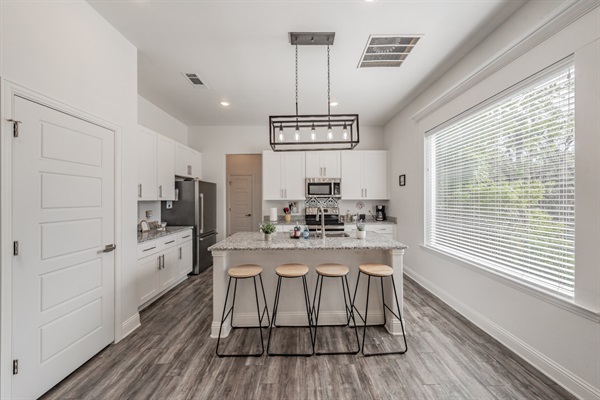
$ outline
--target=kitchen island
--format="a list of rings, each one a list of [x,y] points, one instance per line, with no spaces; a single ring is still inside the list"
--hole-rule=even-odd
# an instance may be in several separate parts
[[[310,269],[307,279],[312,302],[316,279],[315,267],[322,263],[341,263],[349,267],[350,271],[348,278],[352,293],[358,276],[358,266],[362,263],[383,263],[393,268],[400,308],[403,308],[403,254],[407,246],[376,232],[367,232],[366,239],[358,239],[354,236],[301,239],[293,239],[283,232],[274,236],[271,241],[265,241],[261,232],[239,232],[208,248],[213,254],[213,317],[211,337],[217,338],[228,282],[227,270],[231,267],[242,264],[257,264],[263,267],[262,276],[270,315],[272,310],[277,278],[274,270],[278,265],[286,263],[300,263],[308,265]],[[306,314],[301,282],[286,278],[282,284],[282,295],[280,301],[277,322],[283,325],[302,325],[306,323]],[[344,302],[340,283],[338,279],[325,279],[319,319],[319,324],[335,324],[345,321]],[[238,286],[235,311],[235,325],[248,326],[257,324],[255,297],[251,279],[238,281]],[[369,324],[381,324],[383,320],[383,308],[381,304],[381,286],[376,278],[372,283],[369,307]],[[357,290],[356,305],[359,311],[364,315],[367,278],[362,276]],[[396,310],[390,279],[384,279],[386,304]],[[393,334],[401,334],[400,322],[388,314],[386,329]],[[229,335],[229,319],[221,334]]]

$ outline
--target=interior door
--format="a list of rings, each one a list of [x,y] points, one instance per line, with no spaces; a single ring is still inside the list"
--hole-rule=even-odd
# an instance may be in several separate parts
[[[251,175],[231,175],[229,180],[230,184],[229,188],[230,192],[229,198],[230,203],[229,207],[230,227],[229,235],[239,232],[250,232],[258,229],[258,226],[253,230],[252,221],[252,210],[253,184]]]
[[[12,356],[18,361],[19,369],[12,379],[12,394],[14,398],[37,398],[114,340],[114,252],[104,252],[105,246],[114,244],[114,132],[20,97],[15,97],[14,118],[21,121],[19,136],[14,138],[13,207],[13,239],[19,242],[19,253],[13,258],[12,307]]]

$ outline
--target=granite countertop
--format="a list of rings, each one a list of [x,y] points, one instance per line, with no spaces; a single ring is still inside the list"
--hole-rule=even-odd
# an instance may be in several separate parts
[[[367,232],[366,239],[358,239],[352,235],[349,237],[334,237],[302,239],[292,239],[285,233],[280,233],[274,234],[271,241],[265,241],[261,232],[239,232],[210,247],[209,251],[254,250],[258,251],[265,250],[380,250],[407,249],[406,245],[391,239],[384,235],[373,232]]]
[[[184,230],[194,228],[191,226],[167,226],[164,231],[162,230],[152,230],[145,232],[137,232],[137,240],[138,244],[141,243],[177,233]]]

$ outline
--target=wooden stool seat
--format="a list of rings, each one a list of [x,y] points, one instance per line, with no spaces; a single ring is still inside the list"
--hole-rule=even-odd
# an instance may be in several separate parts
[[[341,277],[347,275],[349,271],[348,267],[341,264],[329,263],[327,264],[322,264],[318,265],[315,269],[318,274],[329,277]]]
[[[309,271],[308,266],[303,264],[284,264],[277,267],[275,271],[278,276],[289,278],[301,277],[306,275]]]
[[[253,277],[258,275],[262,273],[262,269],[259,265],[253,264],[244,264],[233,267],[228,270],[228,275],[234,278],[241,279]]]
[[[392,276],[394,272],[392,268],[384,264],[368,263],[370,264],[359,264],[359,271],[371,276],[382,277]]]

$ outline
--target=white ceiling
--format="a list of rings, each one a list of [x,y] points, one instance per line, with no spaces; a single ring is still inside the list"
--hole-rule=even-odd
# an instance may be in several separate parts
[[[331,113],[359,113],[361,125],[382,126],[395,115],[418,93],[424,89],[523,4],[525,0],[399,1],[284,1],[225,0],[217,1],[87,0],[90,4],[138,49],[138,92],[145,98],[187,125],[267,125],[269,115],[293,114],[295,110],[294,71],[294,47],[289,44],[288,32],[335,32],[335,42],[331,49],[331,99],[340,103]],[[299,46],[299,114],[327,114],[326,48],[322,46]],[[424,35],[400,68],[356,68],[370,34]],[[181,74],[196,72],[208,87],[193,87]],[[232,103],[227,109],[218,103],[224,100]]]

